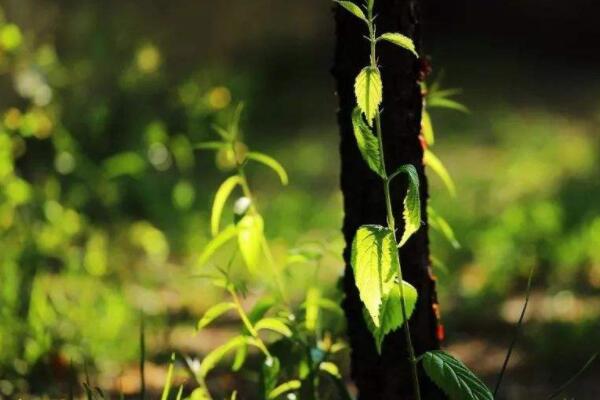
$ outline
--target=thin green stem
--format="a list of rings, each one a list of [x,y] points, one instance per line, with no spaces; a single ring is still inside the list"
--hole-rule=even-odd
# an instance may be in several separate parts
[[[239,297],[234,289],[230,287],[228,290],[234,302],[237,311],[244,325],[250,334],[255,340],[258,347],[264,353],[267,358],[272,358],[271,354],[262,340],[259,336],[258,333],[249,319],[245,311],[240,302]]]
[[[416,358],[411,336],[409,322],[406,311],[405,296],[403,282],[403,275],[398,252],[394,252],[398,267],[398,283],[401,300],[401,310],[404,322],[404,328],[406,344],[408,350],[412,376],[413,390],[414,396],[416,400],[421,400],[420,388],[417,365],[418,362]],[[384,177],[384,192],[386,207],[388,227],[391,231],[393,235],[395,243],[398,243],[396,235],[395,221],[392,204],[390,190],[390,179],[387,174],[385,163],[380,110],[378,108],[375,115],[375,125]],[[369,31],[370,43],[370,56],[371,68],[377,68],[376,47],[377,40],[376,31],[373,21],[373,1],[369,1],[368,6]]]

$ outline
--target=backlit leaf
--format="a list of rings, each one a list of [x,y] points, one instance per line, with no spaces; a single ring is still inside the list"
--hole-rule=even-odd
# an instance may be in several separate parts
[[[164,385],[162,394],[161,396],[161,400],[166,400],[168,399],[172,383],[175,358],[174,354],[171,355],[171,360],[168,367],[165,385]]]
[[[213,204],[211,216],[211,232],[214,237],[219,233],[219,226],[223,209],[226,202],[231,193],[236,186],[241,184],[242,182],[241,178],[237,175],[235,175],[230,177],[224,181],[216,192]]]
[[[421,208],[419,186],[419,177],[416,169],[413,165],[407,164],[402,166],[389,177],[392,179],[401,173],[405,173],[408,178],[408,189],[404,199],[403,218],[405,226],[404,231],[399,246],[400,247],[405,244],[408,239],[416,232],[418,231],[421,225]]]
[[[351,264],[354,272],[354,276],[361,300],[365,306],[376,327],[380,327],[380,312],[383,301],[395,284],[395,279],[398,269],[397,249],[393,234],[388,228],[375,225],[366,225],[359,228],[355,236],[352,246]]]
[[[421,125],[422,133],[427,145],[432,146],[435,142],[435,137],[433,128],[431,118],[429,114],[426,110],[422,110],[422,120]]]
[[[351,13],[365,22],[369,22],[368,21],[362,9],[351,1],[334,1],[337,3],[345,9]]]
[[[379,106],[382,101],[382,82],[380,73],[377,68],[369,67],[364,67],[355,80],[355,93],[358,106],[365,116],[368,123],[371,127],[374,119],[378,111]]]
[[[445,108],[467,113],[469,112],[468,108],[462,104],[454,100],[445,97],[439,96],[433,96],[427,100],[427,107],[432,108]]]
[[[253,160],[269,167],[277,173],[283,185],[288,185],[288,175],[286,171],[282,165],[278,161],[271,157],[267,155],[261,153],[255,152],[250,152],[246,154],[246,159]]]
[[[407,50],[411,52],[416,57],[418,57],[415,47],[415,45],[412,39],[400,33],[391,32],[389,33],[385,33],[380,36],[378,40],[384,40],[394,44]]]
[[[202,150],[219,150],[227,146],[227,143],[223,142],[215,141],[211,141],[209,142],[204,142],[198,143],[193,146],[195,149]]]
[[[256,272],[261,258],[262,250],[261,252],[263,236],[264,223],[262,217],[257,214],[246,214],[238,223],[238,244],[243,258],[250,272]]]
[[[275,318],[264,318],[257,322],[254,326],[257,332],[264,330],[270,330],[274,332],[278,333],[285,337],[292,337],[292,332],[286,324],[280,320]]]
[[[377,137],[373,134],[371,130],[364,121],[361,112],[359,108],[355,108],[352,115],[352,121],[354,133],[360,153],[372,171],[373,171],[383,178],[384,174],[381,159],[379,143]]]
[[[424,163],[434,171],[441,179],[453,198],[456,194],[456,190],[454,182],[451,177],[447,170],[439,158],[427,148],[424,152]]]
[[[238,336],[231,339],[227,342],[211,351],[203,360],[198,371],[198,375],[203,379],[207,376],[210,371],[230,352],[236,349],[240,346],[245,345],[248,341],[244,336]]]
[[[211,323],[216,319],[227,312],[236,308],[236,304],[228,302],[224,302],[215,305],[209,308],[205,313],[198,323],[197,328],[199,330],[203,329]]]
[[[262,391],[264,394],[263,398],[268,398],[273,389],[276,387],[280,372],[280,362],[278,358],[274,357],[269,357],[262,363],[261,374],[261,381]]]
[[[424,354],[422,360],[425,371],[432,381],[449,396],[450,400],[493,400],[493,395],[484,383],[476,376],[460,361],[449,354],[442,351],[429,351]]]
[[[278,398],[282,395],[291,391],[300,389],[301,385],[301,380],[291,380],[278,386],[271,391],[268,397],[269,400],[273,400]]]
[[[201,266],[205,264],[216,251],[230,240],[234,238],[237,234],[237,229],[235,225],[230,225],[220,232],[206,245],[198,260],[198,264]]]
[[[442,234],[455,249],[459,249],[461,247],[458,241],[452,228],[446,220],[446,219],[437,213],[433,207],[429,206],[427,208],[429,225],[434,229]]]
[[[320,291],[318,287],[310,287],[307,292],[306,296],[305,319],[305,325],[308,331],[313,332],[316,330],[319,317],[319,310],[320,312],[319,302],[321,295]]]
[[[381,327],[376,327],[368,314],[365,314],[365,319],[370,330],[373,335],[378,353],[381,353],[381,347],[385,336],[391,332],[400,328],[405,321],[402,314],[401,293],[398,285],[395,285],[390,292],[384,299],[381,309]],[[406,315],[409,319],[414,310],[417,300],[417,292],[415,288],[406,281],[402,281],[404,296]]]

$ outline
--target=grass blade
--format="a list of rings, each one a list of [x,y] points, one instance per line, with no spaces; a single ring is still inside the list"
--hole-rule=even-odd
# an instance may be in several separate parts
[[[532,279],[535,267],[530,268],[527,286],[525,301],[518,321],[514,332],[513,338],[509,347],[496,383],[493,395],[495,399],[498,392],[501,384],[509,362],[512,352],[521,333],[522,324],[527,308],[529,301],[531,290]]]
[[[598,352],[592,356],[576,374],[568,380],[549,396],[546,400],[551,400],[556,398],[559,395],[571,384],[585,372],[588,368],[594,361],[598,355]]]
[[[175,360],[175,356],[174,352],[171,356],[171,360],[169,364],[165,385],[161,396],[161,400],[167,400],[169,396],[170,391],[172,382],[174,365]]]
[[[145,340],[145,319],[143,313],[141,314],[140,331],[140,338],[139,336],[140,344],[140,362],[139,366],[140,378],[140,399],[145,400]]]

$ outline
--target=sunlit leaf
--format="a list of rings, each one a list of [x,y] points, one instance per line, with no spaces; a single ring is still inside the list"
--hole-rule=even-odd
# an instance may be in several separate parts
[[[381,316],[381,323],[379,327],[375,326],[370,316],[365,312],[365,319],[370,330],[373,335],[378,353],[381,353],[381,346],[386,335],[395,330],[401,327],[405,320],[404,320],[402,311],[401,294],[399,286],[395,285],[390,292],[384,299],[380,310]],[[406,317],[410,318],[414,310],[417,300],[417,292],[415,288],[406,281],[402,281],[403,288]]]
[[[368,123],[372,126],[372,123],[378,111],[379,106],[382,101],[382,91],[383,87],[380,73],[377,68],[369,67],[364,67],[357,77],[355,83],[355,93],[358,106],[365,116]]]
[[[205,313],[198,323],[197,328],[199,330],[203,329],[211,323],[216,319],[227,312],[236,308],[236,304],[228,302],[224,302],[215,305],[209,308]]]
[[[261,153],[255,152],[249,152],[246,156],[247,159],[256,161],[265,165],[269,167],[277,173],[283,185],[288,185],[288,175],[286,171],[282,165],[278,161],[271,157],[267,155]]]
[[[175,358],[175,354],[171,354],[171,359],[167,372],[166,380],[161,397],[161,400],[166,400],[168,399],[172,383]]]
[[[331,362],[323,362],[319,364],[319,368],[320,370],[325,372],[334,377],[339,379],[342,377],[338,367],[337,365]]]
[[[405,226],[403,234],[398,247],[400,247],[405,244],[408,239],[416,232],[418,231],[421,225],[421,207],[419,187],[419,177],[416,169],[413,165],[407,164],[402,166],[389,177],[392,179],[400,173],[405,173],[408,178],[408,187],[406,195],[404,199],[403,218]]]
[[[228,144],[224,142],[212,141],[210,142],[204,142],[198,143],[193,146],[194,149],[203,150],[219,150],[227,146],[228,146]]]
[[[475,375],[460,361],[449,354],[442,351],[429,351],[424,354],[422,360],[423,366],[427,374],[432,381],[449,396],[450,400],[493,400],[493,395],[484,383]]]
[[[407,50],[411,52],[415,57],[419,57],[416,51],[414,43],[412,39],[400,33],[391,32],[389,33],[385,33],[380,36],[377,40],[384,40],[394,44]]]
[[[276,399],[280,396],[291,391],[300,389],[301,385],[301,380],[291,380],[278,386],[272,390],[269,394],[268,399],[272,400]]]
[[[423,160],[425,164],[433,170],[440,178],[446,187],[452,197],[456,195],[456,188],[454,182],[451,177],[447,170],[439,158],[427,148],[424,152],[424,156]]]
[[[236,350],[236,351],[233,363],[231,367],[232,371],[239,371],[243,366],[247,357],[248,351],[248,346],[246,345],[240,345]]]
[[[207,393],[206,389],[201,387],[200,387],[193,390],[189,397],[189,400],[212,400],[212,399],[209,393]]]
[[[257,322],[254,326],[257,332],[264,330],[269,330],[280,334],[285,337],[292,337],[292,332],[286,324],[280,320],[275,318],[263,318]]]
[[[428,108],[443,108],[450,109],[462,112],[467,113],[469,112],[468,108],[462,104],[454,100],[441,96],[433,96],[428,99],[426,103]]]
[[[378,174],[379,176],[384,177],[384,171],[381,159],[380,149],[378,140],[364,121],[361,112],[359,108],[355,108],[352,115],[352,121],[354,133],[360,153],[372,171]]]
[[[249,342],[244,336],[238,336],[231,339],[227,342],[211,351],[203,360],[198,371],[198,375],[203,379],[207,376],[210,371],[216,367],[216,366],[228,353]]]
[[[180,400],[182,399],[183,391],[183,385],[180,385],[177,393],[176,398],[175,400]]]
[[[262,217],[257,214],[247,214],[237,223],[238,231],[238,243],[241,253],[246,265],[251,272],[256,272],[261,258],[262,253],[261,249],[262,247],[264,223]]]
[[[337,3],[345,9],[351,13],[365,22],[369,22],[368,21],[362,9],[351,1],[334,1]]]
[[[422,133],[427,145],[432,146],[435,142],[435,136],[433,127],[430,115],[426,110],[422,110],[422,120],[421,125]]]
[[[200,255],[197,263],[201,266],[205,264],[213,255],[217,250],[237,235],[238,231],[235,225],[230,225],[224,229],[207,244]]]
[[[214,237],[219,233],[219,226],[223,209],[228,198],[233,190],[237,185],[241,185],[242,181],[238,175],[235,175],[228,178],[224,181],[216,192],[213,204],[211,216],[211,232]]]
[[[306,296],[305,319],[305,326],[308,331],[313,332],[316,330],[319,317],[319,302],[321,295],[320,291],[318,287],[310,287],[307,292]]]
[[[433,207],[429,206],[427,208],[429,225],[434,229],[442,234],[444,237],[455,249],[459,249],[461,246],[457,239],[453,230],[445,218],[438,214]]]
[[[395,284],[395,279],[398,269],[397,249],[393,234],[388,228],[375,225],[366,225],[359,228],[355,236],[352,246],[351,262],[354,273],[355,280],[361,300],[365,306],[376,327],[380,327],[380,312],[383,301]]]

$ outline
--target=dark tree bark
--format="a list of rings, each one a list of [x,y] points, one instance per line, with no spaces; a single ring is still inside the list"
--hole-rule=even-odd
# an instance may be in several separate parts
[[[382,182],[376,174],[371,172],[361,157],[355,140],[351,123],[351,113],[356,104],[353,88],[355,78],[361,69],[369,64],[369,50],[365,23],[336,6],[336,48],[333,74],[336,80],[339,103],[338,120],[341,138],[341,187],[344,197],[345,216],[343,230],[347,246],[344,252],[346,267],[343,282],[345,297],[343,304],[347,319],[351,350],[352,378],[357,386],[360,400],[399,399],[413,399],[411,378],[403,329],[388,335],[383,345],[382,356],[377,354],[373,338],[366,326],[350,263],[350,249],[355,233],[360,226],[366,224],[386,225],[386,211]],[[404,278],[418,289],[419,299],[410,323],[413,341],[417,356],[428,350],[439,348],[437,308],[435,282],[430,272],[430,266],[426,208],[428,193],[423,164],[423,151],[419,140],[422,100],[418,83],[419,63],[413,55],[391,44],[380,42],[377,48],[384,87],[382,121],[384,150],[387,170],[393,171],[402,164],[412,163],[419,171],[424,226],[405,244],[400,253]],[[418,0],[375,0],[375,12],[378,35],[385,32],[399,32],[413,38],[418,47],[419,39]],[[402,203],[407,187],[406,179],[395,179],[391,189],[396,220],[402,233]],[[444,398],[420,370],[422,400]]]

